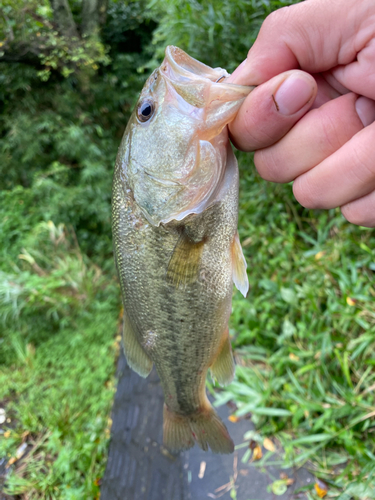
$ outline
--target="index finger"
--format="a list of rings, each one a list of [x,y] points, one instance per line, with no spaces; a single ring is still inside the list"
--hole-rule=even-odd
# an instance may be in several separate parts
[[[310,0],[289,7],[285,7],[274,12],[266,18],[259,33],[258,37],[248,54],[247,58],[235,71],[231,76],[230,82],[243,85],[258,85],[283,72],[299,68],[310,73],[316,73],[328,70],[338,65],[348,64],[356,59],[357,52],[361,49],[366,42],[366,35],[371,29],[375,9],[371,2],[364,0],[344,0],[327,2],[327,0]]]

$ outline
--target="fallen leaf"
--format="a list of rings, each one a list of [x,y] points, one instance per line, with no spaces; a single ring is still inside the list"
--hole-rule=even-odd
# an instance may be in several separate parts
[[[269,438],[265,438],[263,442],[263,445],[266,450],[273,452],[276,450],[274,443]]]
[[[292,478],[289,478],[287,474],[285,473],[280,473],[280,479],[284,480],[285,481],[287,486],[293,485],[292,484],[296,481]]]
[[[350,297],[348,297],[347,296],[346,301],[349,306],[355,306],[356,302],[355,300]]]
[[[24,431],[22,434],[22,442],[25,442],[30,433],[30,431]]]
[[[324,498],[326,495],[328,491],[328,487],[325,482],[319,479],[317,479],[315,485],[314,483],[314,487],[319,497],[320,498]]]
[[[260,445],[258,444],[253,450],[252,460],[253,459],[255,461],[260,460],[262,457],[262,450]]]
[[[315,260],[319,260],[324,256],[325,252],[326,251],[320,251],[316,254],[315,255]]]
[[[237,423],[239,421],[239,417],[238,417],[234,415],[230,415],[228,418],[228,420],[232,422],[233,423]]]
[[[289,355],[289,359],[293,361],[299,361],[300,358],[296,355],[294,353],[290,353]]]

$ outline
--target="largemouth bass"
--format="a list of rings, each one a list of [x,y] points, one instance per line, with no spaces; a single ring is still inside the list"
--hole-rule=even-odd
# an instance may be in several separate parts
[[[196,441],[203,450],[210,448],[217,453],[232,453],[234,446],[226,428],[207,399],[205,384],[208,368],[221,385],[229,383],[234,376],[234,364],[228,331],[233,282],[245,296],[248,289],[246,266],[237,232],[238,210],[238,167],[228,139],[227,126],[252,88],[222,82],[229,74],[221,68],[213,69],[190,57],[177,47],[168,46],[162,64],[147,80],[128,124],[117,156],[113,187],[113,228],[115,260],[120,280],[124,307],[123,344],[128,363],[140,376],[147,377],[154,363],[165,394],[164,417],[164,445],[173,450],[189,449]]]

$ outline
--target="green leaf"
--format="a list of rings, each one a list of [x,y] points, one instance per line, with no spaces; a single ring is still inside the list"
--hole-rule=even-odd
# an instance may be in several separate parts
[[[280,496],[284,494],[287,490],[287,485],[286,480],[277,480],[272,483],[271,488],[272,493],[273,493],[278,496]]]
[[[280,408],[274,408],[259,407],[252,409],[252,413],[259,415],[272,416],[280,416],[280,417],[284,416],[288,416],[292,415],[292,412],[288,410]]]
[[[290,288],[283,288],[283,286],[280,290],[280,293],[283,300],[287,303],[291,305],[296,305],[297,303],[297,298],[296,294],[294,290]]]
[[[308,444],[317,442],[328,441],[334,437],[334,435],[330,434],[320,433],[322,434],[314,434],[295,439],[292,442],[293,445]]]

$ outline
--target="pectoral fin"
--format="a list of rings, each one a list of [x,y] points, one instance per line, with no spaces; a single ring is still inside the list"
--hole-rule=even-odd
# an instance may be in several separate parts
[[[177,287],[184,286],[196,282],[199,276],[200,264],[204,246],[204,240],[197,242],[192,240],[183,231],[173,251],[169,264],[167,272],[167,280]]]
[[[241,246],[238,234],[237,232],[233,240],[232,245],[232,271],[233,281],[238,290],[246,297],[249,288],[249,284],[247,275],[246,271],[247,265]]]
[[[123,343],[125,355],[128,363],[130,367],[137,373],[144,378],[148,376],[151,371],[153,363],[140,344],[136,336],[132,326],[128,317],[125,310],[124,312],[123,337]]]

